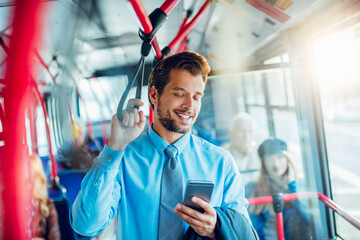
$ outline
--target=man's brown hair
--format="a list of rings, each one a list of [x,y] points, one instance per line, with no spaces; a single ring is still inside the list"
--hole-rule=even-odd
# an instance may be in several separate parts
[[[154,86],[160,97],[165,87],[170,81],[170,74],[171,70],[175,69],[184,70],[188,72],[194,76],[201,75],[204,83],[206,83],[208,75],[211,69],[205,58],[198,53],[186,51],[186,52],[179,53],[166,58],[160,61],[155,67],[152,71],[149,77],[148,86],[148,92],[150,92],[151,87]],[[153,109],[154,109],[154,105],[151,102],[149,97],[149,100]]]

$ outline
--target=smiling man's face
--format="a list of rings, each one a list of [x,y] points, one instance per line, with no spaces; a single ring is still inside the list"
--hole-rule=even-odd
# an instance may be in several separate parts
[[[154,127],[157,125],[161,125],[160,127],[165,129],[168,131],[184,134],[190,131],[200,111],[201,105],[201,98],[202,98],[205,85],[201,75],[194,76],[185,70],[181,70],[175,69],[170,72],[170,82],[165,87],[162,93],[158,98],[155,104],[155,114]]]

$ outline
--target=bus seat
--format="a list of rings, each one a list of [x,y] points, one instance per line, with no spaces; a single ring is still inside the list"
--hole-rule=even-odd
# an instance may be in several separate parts
[[[68,169],[66,170],[62,170],[58,172],[59,182],[60,180],[60,185],[66,188],[66,195],[69,201],[69,206],[73,206],[72,205],[75,200],[78,193],[80,189],[82,180],[87,172],[85,170],[75,169]]]
[[[58,218],[59,226],[61,234],[61,239],[64,240],[77,240],[76,236],[70,225],[69,218],[69,205],[68,201],[65,196],[64,198],[58,198],[53,200],[58,214]]]
[[[43,166],[45,175],[48,176],[50,175],[50,171],[49,156],[43,156],[39,158],[41,159]]]
[[[56,197],[52,198],[58,214],[58,221],[61,234],[61,240],[89,240],[92,238],[88,237],[82,236],[78,234],[71,228],[69,219],[69,215],[70,211],[68,197],[67,199],[66,192],[61,189],[57,189],[59,190],[51,190],[52,195]],[[58,193],[54,192],[58,191]]]

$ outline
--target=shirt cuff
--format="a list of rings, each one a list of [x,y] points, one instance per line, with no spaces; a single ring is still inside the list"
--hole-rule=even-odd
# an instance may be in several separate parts
[[[119,151],[111,149],[108,145],[105,145],[104,148],[100,154],[98,160],[98,162],[104,170],[111,171],[109,170],[114,170],[118,171],[118,168],[122,158],[124,154],[124,151]]]

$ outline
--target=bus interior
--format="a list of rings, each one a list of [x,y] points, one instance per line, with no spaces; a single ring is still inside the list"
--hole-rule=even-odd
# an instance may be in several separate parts
[[[129,83],[133,80],[139,80],[124,97],[124,101],[139,95],[145,104],[142,108],[150,123],[152,112],[147,95],[147,79],[154,65],[164,57],[187,50],[200,53],[207,58],[211,67],[200,114],[193,128],[193,133],[218,146],[224,146],[230,142],[229,129],[232,117],[241,112],[247,112],[257,122],[255,141],[258,145],[270,136],[285,140],[293,156],[297,175],[304,183],[304,192],[312,193],[302,199],[310,216],[314,239],[360,239],[360,205],[358,201],[360,197],[360,1],[354,0],[108,0],[0,0],[0,213],[0,239],[28,239],[24,232],[26,215],[20,211],[26,205],[29,182],[26,176],[29,156],[34,153],[41,157],[50,186],[57,183],[61,188],[60,193],[54,193],[54,199],[67,198],[66,210],[76,198],[84,171],[71,171],[71,178],[67,179],[68,172],[55,163],[60,147],[74,142],[74,118],[79,118],[84,124],[89,141],[87,146],[94,151],[101,151],[110,134],[110,122]],[[67,226],[61,228],[63,239],[82,239]],[[112,229],[95,239],[113,239]],[[166,13],[158,23],[157,8]],[[325,205],[322,198],[331,200]],[[328,206],[336,202],[335,209]],[[148,49],[143,49],[146,41]],[[136,75],[140,68],[143,72]],[[65,217],[58,220],[68,221]]]

